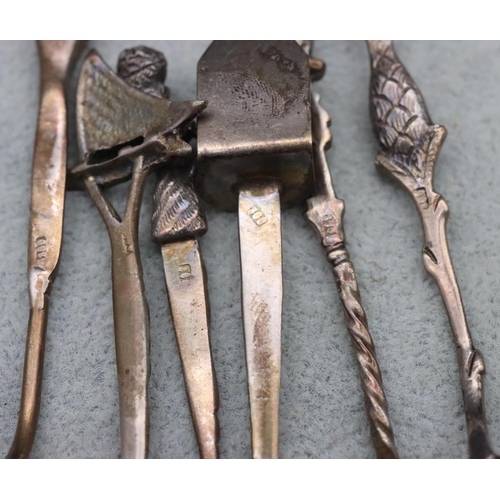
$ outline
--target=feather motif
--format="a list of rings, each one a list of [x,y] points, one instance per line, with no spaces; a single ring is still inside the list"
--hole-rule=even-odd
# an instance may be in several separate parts
[[[154,210],[152,218],[152,241],[162,244],[174,241],[199,237],[207,231],[207,225],[205,217],[201,210],[200,205],[191,180],[191,172],[187,175],[179,169],[172,168],[167,170],[164,176],[159,182],[154,195]]]
[[[389,162],[392,173],[397,176],[411,176],[418,185],[431,183],[433,167],[442,143],[446,135],[446,128],[432,123],[423,98],[416,84],[400,61],[394,50],[390,41],[369,41],[368,46],[371,58],[372,68],[370,91],[370,110],[375,132],[383,150],[383,154]],[[389,168],[388,163],[379,161],[379,165]]]

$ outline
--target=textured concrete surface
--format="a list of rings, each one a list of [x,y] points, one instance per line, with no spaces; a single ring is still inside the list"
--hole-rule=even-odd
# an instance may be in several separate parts
[[[346,232],[384,377],[394,430],[402,458],[459,458],[467,455],[465,425],[459,380],[449,324],[436,286],[424,272],[421,260],[422,230],[415,210],[406,192],[374,171],[373,161],[377,150],[368,115],[369,64],[364,42],[317,42],[316,54],[328,63],[327,75],[317,86],[332,117],[333,148],[328,154],[336,190],[346,203]],[[500,42],[398,42],[396,48],[422,90],[434,121],[446,126],[449,132],[435,174],[435,186],[450,204],[449,241],[473,337],[486,362],[486,406],[493,446],[500,451],[500,349],[496,331],[499,317],[497,299],[500,288],[500,185],[498,135],[500,124]],[[40,422],[32,456],[36,458],[113,458],[119,455],[118,404],[110,278],[110,249],[105,227],[89,198],[82,192],[70,192],[67,197],[62,263],[51,297]],[[287,211],[283,216],[284,282],[283,355],[280,424],[280,451],[283,458],[374,458],[353,355],[330,270],[314,234],[302,216],[303,206]],[[0,455],[7,453],[15,428],[19,402],[28,310],[26,256],[31,164],[38,102],[38,64],[33,42],[0,42],[0,171]],[[224,214],[208,208],[209,232],[201,242],[208,272],[212,317],[212,344],[220,390],[221,456],[225,458],[250,458],[250,433],[241,316],[236,214]],[[150,454],[152,458],[197,458],[197,452],[168,305],[159,250],[149,239],[153,179],[149,180],[141,216],[140,239],[145,283],[151,311],[151,431]],[[195,97],[196,63],[209,42],[156,42],[150,44],[166,53],[169,63],[169,84],[174,100]],[[91,42],[113,67],[120,51],[136,42]],[[122,209],[126,185],[111,190],[111,199]]]

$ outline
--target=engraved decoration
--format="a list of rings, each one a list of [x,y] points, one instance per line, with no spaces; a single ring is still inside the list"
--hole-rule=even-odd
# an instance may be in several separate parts
[[[152,219],[152,241],[162,244],[172,241],[178,241],[184,239],[197,238],[206,233],[207,229],[206,219],[202,211],[192,183],[194,168],[190,169],[186,174],[186,169],[174,168],[166,171],[165,175],[159,182],[154,195],[154,209]]]
[[[165,173],[160,179],[154,195],[154,211],[152,219],[152,239],[161,246],[162,255],[172,319],[180,354],[190,409],[201,458],[211,459],[219,457],[218,446],[218,390],[210,346],[208,292],[206,288],[206,275],[197,238],[207,232],[207,224],[193,186],[194,165],[189,169],[179,162],[176,166],[170,165],[163,169]],[[162,53],[148,47],[140,46],[122,52],[118,66],[119,74],[127,83],[158,98],[166,98],[170,92],[164,84],[167,71],[167,63]],[[186,141],[193,132],[192,121],[181,138]]]
[[[371,60],[370,109],[375,133],[381,145],[381,150],[375,160],[377,167],[399,181],[410,192],[419,212],[424,231],[423,259],[425,268],[438,284],[450,321],[458,359],[466,417],[470,458],[496,458],[489,444],[483,398],[483,381],[485,370],[483,358],[472,342],[459,289],[448,248],[445,225],[449,215],[449,209],[445,199],[433,189],[433,173],[435,164],[446,135],[446,128],[432,122],[419,89],[396,55],[391,41],[368,41],[368,48]]]
[[[180,137],[190,122],[207,106],[205,101],[170,101],[163,97],[166,92],[162,85],[161,77],[166,74],[166,60],[150,49],[141,47],[122,52],[119,67],[124,75],[117,75],[109,68],[95,51],[91,51],[86,57],[81,70],[77,93],[77,129],[83,162],[69,172],[85,188],[99,211],[108,230],[112,251],[113,307],[120,410],[121,458],[145,458],[148,452],[148,419],[149,339],[149,309],[144,288],[138,238],[139,215],[147,176],[155,169],[166,166],[172,158],[189,158],[192,154],[192,147]],[[131,183],[123,216],[119,215],[105,195],[103,188],[130,179]],[[144,66],[145,72],[133,65],[128,70],[126,62],[148,59],[148,64]],[[149,77],[151,81],[146,93],[133,87],[132,83],[143,82]]]
[[[201,209],[193,184],[194,166],[189,169],[177,166],[168,168],[159,180],[153,199],[154,207],[152,218],[152,240],[160,244],[199,237],[206,233],[207,225],[205,216]],[[145,46],[137,46],[122,52],[118,65],[118,72],[120,77],[131,86],[156,98],[165,99],[169,97],[169,88],[164,84],[167,74],[167,62],[162,53]]]
[[[384,168],[412,191],[422,190],[414,194],[425,204],[429,203],[432,190],[432,180],[434,165],[447,133],[445,127],[432,123],[424,101],[415,83],[397,57],[390,41],[370,41],[369,45],[372,56],[372,74],[370,92],[370,109],[374,130],[385,152],[376,157],[377,166]]]
[[[358,365],[360,381],[365,398],[365,404],[370,424],[372,441],[378,458],[399,458],[389,415],[388,403],[384,392],[382,375],[377,359],[374,343],[368,327],[368,321],[362,304],[361,297],[353,265],[346,247],[343,224],[344,202],[336,197],[325,153],[331,145],[332,139],[329,127],[331,122],[329,114],[320,104],[320,95],[313,91],[312,100],[312,122],[316,194],[308,200],[308,209],[305,216],[315,228],[326,251],[327,259],[331,265],[344,311],[345,320],[348,332],[352,340]]]

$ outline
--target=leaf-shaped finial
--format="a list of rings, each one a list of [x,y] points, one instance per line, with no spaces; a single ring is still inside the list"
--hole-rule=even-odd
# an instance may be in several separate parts
[[[371,58],[370,110],[375,132],[382,148],[377,160],[377,165],[386,168],[392,174],[401,180],[407,178],[418,187],[431,187],[433,167],[447,130],[442,126],[433,124],[420,91],[395,52],[391,41],[369,41],[368,46]]]

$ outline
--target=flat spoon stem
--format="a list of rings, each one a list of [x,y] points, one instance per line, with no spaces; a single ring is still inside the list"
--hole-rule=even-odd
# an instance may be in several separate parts
[[[15,437],[7,458],[28,458],[32,449],[39,417],[48,310],[48,298],[58,270],[62,241],[64,207],[65,197],[67,141],[67,123],[64,85],[77,49],[81,45],[74,41],[47,41],[38,41],[38,52],[40,63],[40,104],[34,152],[31,189],[28,255],[28,270],[30,305],[30,316],[27,333],[25,359],[20,409]]]
[[[184,374],[189,403],[201,458],[212,459],[218,458],[217,440],[219,427],[217,417],[218,401],[217,384],[212,360],[209,333],[209,309],[204,266],[201,257],[198,241],[194,239],[162,245],[162,254],[170,307]]]
[[[40,405],[43,369],[48,312],[48,296],[43,295],[31,309],[30,313],[25,355],[21,402],[16,433],[12,445],[6,458],[28,458],[34,441],[40,409]]]
[[[239,197],[239,228],[242,282],[242,304],[251,417],[253,458],[278,458],[278,423],[281,359],[282,282],[282,256],[280,200],[279,187],[273,183],[263,186],[254,185],[241,191]]]
[[[121,458],[147,458],[148,446],[148,389],[149,367],[149,310],[144,290],[141,265],[131,248],[130,237],[125,232],[111,239],[113,260],[112,282],[113,286],[113,311],[115,326],[115,337],[120,409]]]

